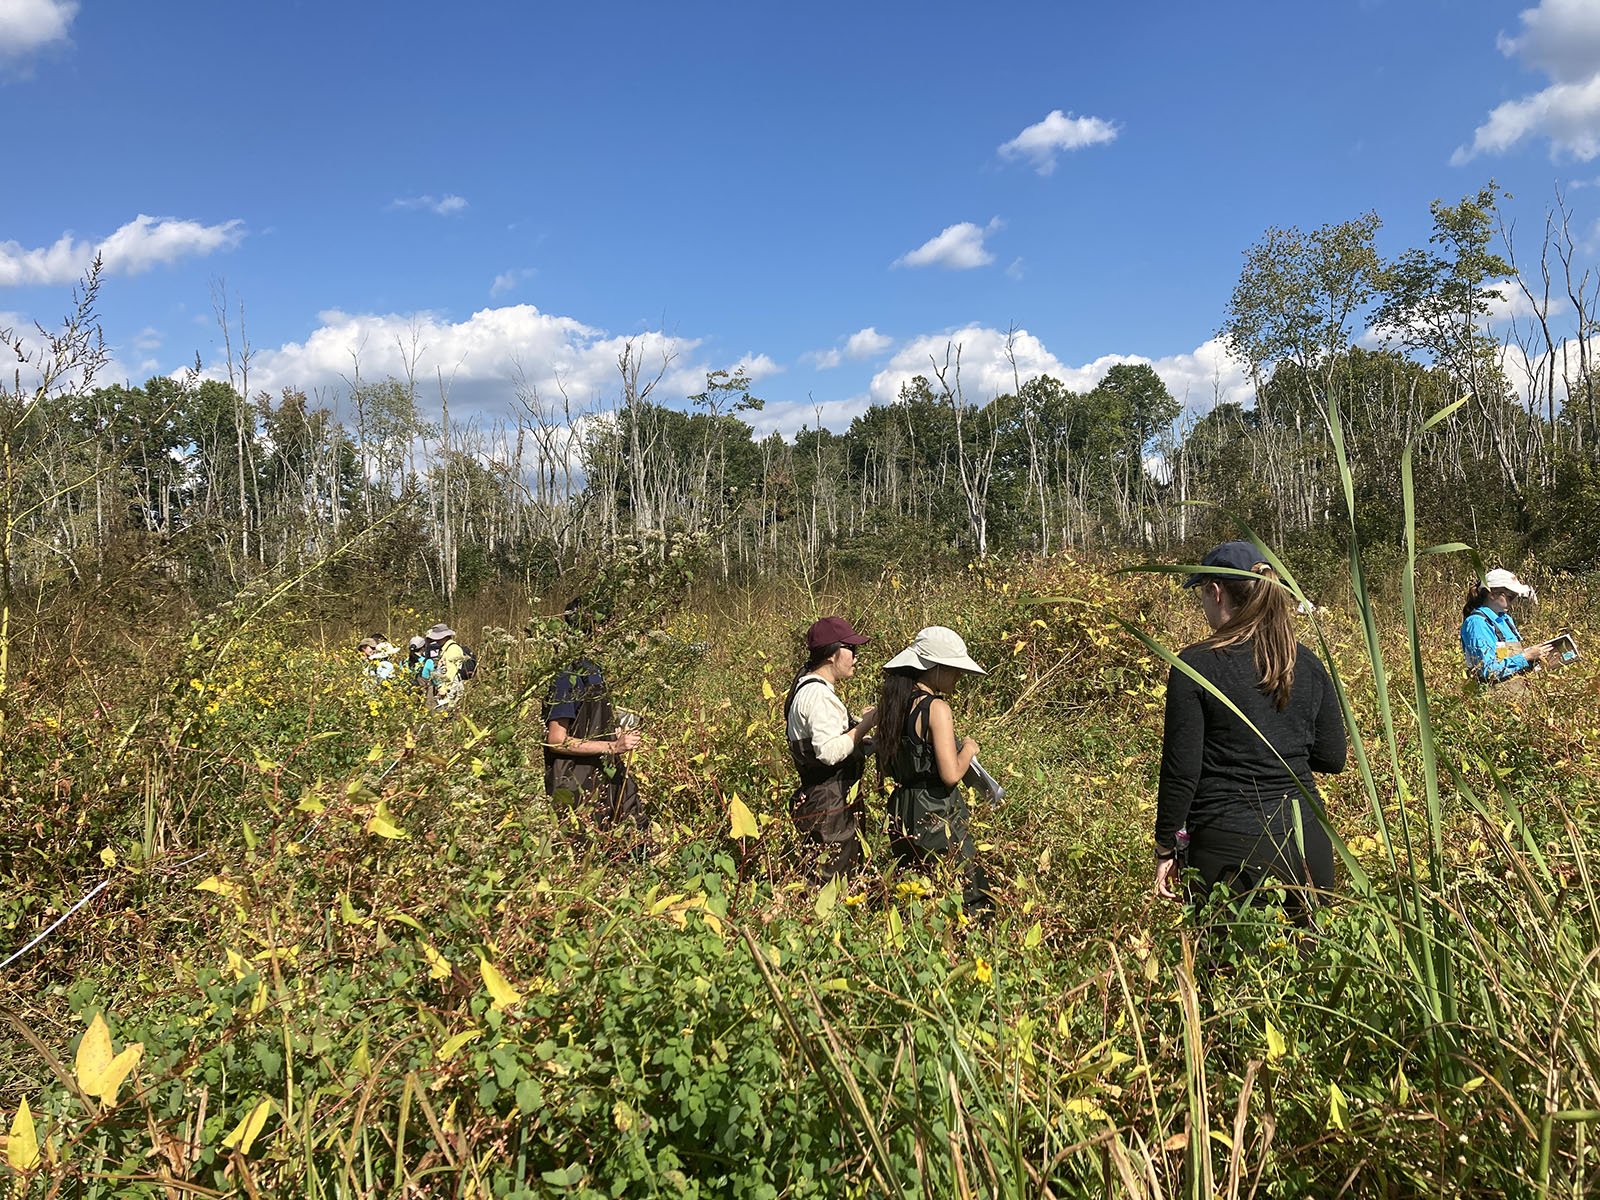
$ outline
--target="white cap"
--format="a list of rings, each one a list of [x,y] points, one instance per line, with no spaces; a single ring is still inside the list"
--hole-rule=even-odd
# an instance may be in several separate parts
[[[1484,581],[1485,586],[1491,590],[1506,590],[1519,597],[1526,599],[1536,599],[1536,593],[1532,587],[1520,581],[1514,573],[1504,568],[1496,568],[1487,572]]]
[[[985,670],[969,657],[963,638],[947,627],[935,626],[925,628],[916,635],[911,645],[886,663],[885,669],[912,667],[924,671],[939,665],[949,666],[969,673],[986,674]]]

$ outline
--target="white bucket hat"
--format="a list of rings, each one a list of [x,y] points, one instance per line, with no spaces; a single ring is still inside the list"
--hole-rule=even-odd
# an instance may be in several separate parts
[[[911,645],[886,663],[885,669],[912,667],[924,671],[939,665],[948,666],[967,672],[983,675],[988,673],[969,656],[963,639],[950,628],[939,626],[923,628],[914,638]]]
[[[1514,573],[1504,568],[1496,568],[1487,572],[1483,584],[1491,590],[1503,589],[1523,599],[1537,599],[1534,588],[1520,581]]]

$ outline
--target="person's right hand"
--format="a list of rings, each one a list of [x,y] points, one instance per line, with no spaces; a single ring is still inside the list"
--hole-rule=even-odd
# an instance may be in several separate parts
[[[972,737],[964,737],[961,748],[962,753],[970,750],[971,757],[976,757],[979,752],[979,745]]]
[[[1549,647],[1543,643],[1528,647],[1525,647],[1521,652],[1526,661],[1531,665],[1541,662],[1548,655]]]
[[[1182,898],[1176,888],[1175,884],[1179,874],[1177,861],[1174,856],[1156,861],[1154,888],[1157,897],[1170,900],[1178,900]]]
[[[626,753],[635,750],[641,743],[641,734],[636,730],[618,731],[614,736],[612,743],[614,753]]]

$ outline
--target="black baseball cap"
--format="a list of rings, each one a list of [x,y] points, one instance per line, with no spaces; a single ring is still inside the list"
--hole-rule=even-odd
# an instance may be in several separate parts
[[[1266,561],[1259,547],[1253,543],[1241,539],[1220,544],[1207,553],[1201,561],[1202,567],[1219,567],[1251,572],[1258,563]],[[1187,589],[1197,586],[1206,578],[1216,573],[1203,570],[1187,576],[1182,586]]]

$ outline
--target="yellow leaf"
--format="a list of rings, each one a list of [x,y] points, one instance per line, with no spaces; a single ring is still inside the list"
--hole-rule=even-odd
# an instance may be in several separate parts
[[[762,682],[762,689],[764,698],[768,700],[776,700],[776,695],[769,681],[764,678]]]
[[[114,869],[117,862],[117,856],[114,850],[109,847],[105,847],[99,853],[99,858],[105,868],[110,869]]]
[[[101,1013],[96,1012],[88,1028],[79,1042],[75,1059],[75,1073],[80,1087],[91,1094],[97,1093],[99,1082],[114,1056],[109,1031]]]
[[[1283,1057],[1287,1049],[1285,1041],[1281,1033],[1269,1019],[1265,1024],[1265,1030],[1268,1060],[1275,1061]]]
[[[1027,642],[1020,639],[1015,645],[1013,652],[1013,656],[1020,654],[1022,650],[1026,648]]]
[[[1083,1116],[1093,1120],[1109,1120],[1106,1113],[1091,1097],[1074,1097],[1065,1101],[1062,1107],[1067,1113]]]
[[[366,761],[370,763],[375,762],[382,758],[383,754],[383,750],[380,743],[375,743],[369,750]]]
[[[1035,922],[1029,929],[1025,935],[1024,940],[1024,948],[1031,949],[1037,947],[1042,939],[1042,927],[1039,922]]]
[[[508,1006],[519,1003],[522,997],[520,993],[510,985],[496,968],[485,959],[480,958],[480,974],[493,1002],[492,1007],[503,1010]]]
[[[475,1028],[471,1028],[454,1035],[441,1045],[435,1052],[435,1057],[442,1061],[447,1061],[455,1055],[466,1043],[480,1036],[483,1030]]]
[[[736,795],[732,799],[730,805],[731,836],[736,839],[751,838],[757,840],[760,836],[760,829],[753,815],[746,804]]]
[[[366,826],[367,832],[388,839],[403,839],[408,837],[407,832],[395,825],[389,818],[385,803],[380,801],[374,815],[368,822]]]
[[[750,722],[743,735],[746,739],[750,738],[764,723],[762,719],[758,718]]]
[[[1467,1081],[1462,1086],[1463,1093],[1470,1093],[1476,1090],[1483,1085],[1485,1081],[1485,1077],[1481,1076],[1475,1076]]]
[[[224,1149],[236,1149],[242,1154],[247,1155],[274,1108],[274,1104],[271,1098],[263,1096],[225,1139],[222,1144]]]
[[[92,1088],[86,1087],[85,1090],[97,1095],[106,1105],[114,1105],[120,1086],[141,1058],[144,1048],[142,1043],[135,1042],[129,1044],[111,1060],[100,1077],[97,1087]]]
[[[195,885],[195,890],[211,892],[238,901],[242,895],[242,889],[237,885],[213,875]]]
[[[447,959],[429,943],[423,942],[422,947],[424,956],[430,966],[429,975],[430,979],[443,980],[451,977],[451,968]]]
[[[343,924],[355,926],[367,926],[373,923],[371,918],[362,919],[353,906],[348,892],[340,892],[340,904],[341,920]]]
[[[9,1166],[18,1171],[32,1170],[38,1165],[40,1157],[36,1131],[28,1102],[25,1097],[21,1102],[11,1125],[6,1150],[6,1160]]]

